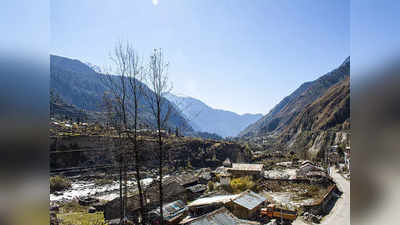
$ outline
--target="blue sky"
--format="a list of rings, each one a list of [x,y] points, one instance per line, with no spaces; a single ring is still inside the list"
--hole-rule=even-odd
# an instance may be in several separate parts
[[[341,0],[330,1],[308,0],[256,0],[252,1],[226,0],[136,0],[116,1],[90,0],[70,0],[66,1],[51,1],[50,9],[51,43],[51,53],[77,59],[99,65],[109,64],[108,55],[118,40],[129,40],[146,61],[153,48],[163,48],[170,64],[169,75],[173,85],[175,94],[189,96],[199,99],[212,107],[241,113],[266,113],[284,97],[288,95],[304,82],[315,79],[338,66],[350,53],[350,2]]]

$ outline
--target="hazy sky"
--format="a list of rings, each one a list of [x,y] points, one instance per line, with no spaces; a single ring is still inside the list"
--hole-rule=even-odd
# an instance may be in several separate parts
[[[339,0],[330,1],[310,0],[256,0],[250,1],[228,0],[114,0],[68,0],[64,1],[51,1],[51,53],[99,65],[109,64],[108,55],[118,40],[130,41],[141,55],[147,60],[153,48],[163,48],[170,64],[169,71],[175,94],[189,96],[199,99],[212,107],[242,113],[266,113],[284,97],[288,95],[304,82],[313,80],[335,68],[350,54],[349,1]]]

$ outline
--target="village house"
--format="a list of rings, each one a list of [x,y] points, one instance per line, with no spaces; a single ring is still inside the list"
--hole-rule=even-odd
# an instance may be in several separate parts
[[[179,183],[179,184],[186,188],[192,186],[197,185],[199,182],[199,178],[192,174],[186,173],[179,175],[173,178]]]
[[[199,183],[204,184],[208,184],[209,181],[214,181],[215,183],[215,175],[210,171],[203,171],[198,175],[199,181]]]
[[[203,184],[199,184],[185,188],[189,191],[190,195],[190,200],[193,200],[198,198],[202,195],[203,195],[206,190],[207,190],[207,186]]]
[[[221,185],[228,186],[230,185],[232,175],[231,174],[227,172],[222,172],[224,173],[219,174],[219,180],[221,184]]]
[[[233,178],[238,177],[247,176],[251,176],[254,178],[256,178],[263,177],[264,173],[264,171],[263,164],[254,164],[236,163],[232,163],[232,167],[230,168],[228,168],[228,172],[232,175]]]
[[[300,167],[299,168],[296,172],[297,177],[306,177],[308,173],[313,172],[319,172],[323,171],[323,169],[313,164],[311,161],[307,160],[303,162],[302,162]]]
[[[172,202],[178,200],[180,200],[185,203],[190,199],[190,194],[188,190],[187,190],[173,179],[165,179],[163,183],[164,202]],[[152,210],[159,206],[159,192],[158,185],[155,181],[144,190],[143,196],[147,209]],[[138,194],[128,197],[127,206],[127,214],[129,219],[135,222],[139,221],[140,209],[140,199]],[[106,203],[104,207],[104,216],[105,220],[110,220],[120,218],[120,198],[118,197]]]
[[[169,225],[171,225],[178,224],[183,218],[187,216],[188,210],[188,209],[184,203],[180,200],[169,203],[163,205],[163,216],[164,224]],[[158,208],[149,212],[149,219],[153,225],[160,224],[161,224],[160,210],[159,206]]]
[[[222,207],[218,209],[202,216],[196,218],[192,218],[181,221],[181,223],[179,224],[186,225],[214,225],[218,224],[235,225],[257,225],[261,224],[259,222],[243,220],[236,217],[227,209],[224,207]]]
[[[232,213],[239,218],[244,219],[250,219],[254,218],[258,215],[260,210],[264,205],[267,199],[264,197],[250,190],[246,190],[248,191],[243,192],[233,199],[231,202],[227,203],[227,207],[231,209]]]
[[[224,162],[223,161],[223,166],[229,168],[227,167],[232,167],[232,164],[229,158],[226,158]]]
[[[188,204],[190,215],[194,217],[200,216],[213,211],[225,205],[225,204],[229,202],[233,199],[239,195],[234,195],[230,194],[228,195],[219,195],[210,197],[206,197],[198,199]]]

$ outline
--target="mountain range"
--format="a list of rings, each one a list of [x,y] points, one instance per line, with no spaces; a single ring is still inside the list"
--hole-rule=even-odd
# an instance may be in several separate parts
[[[101,115],[101,112],[104,112],[104,106],[103,98],[105,93],[110,91],[104,81],[104,75],[95,71],[86,64],[79,61],[54,55],[50,55],[50,90],[52,97],[50,99],[50,115],[64,116],[71,118],[75,118],[79,116],[84,117],[90,120],[97,120],[95,117]],[[173,109],[167,126],[171,128],[179,127],[181,129],[190,132],[193,130],[186,120],[172,104],[166,99],[167,102],[164,107],[171,105]],[[153,126],[147,122],[152,120],[151,108],[146,104],[143,95],[138,101],[142,107],[139,111],[139,123],[143,125]],[[144,84],[140,83],[143,87],[143,91],[148,93],[152,91]],[[116,75],[115,80],[120,79]],[[166,108],[162,110],[166,111]]]
[[[282,100],[266,115],[256,114],[246,114],[240,115],[229,111],[212,108],[200,100],[190,97],[183,97],[170,94],[166,96],[167,104],[173,107],[173,112],[168,125],[171,128],[179,127],[184,129],[186,133],[192,136],[215,139],[223,137],[236,137],[243,140],[262,140],[261,144],[266,141],[277,150],[305,150],[304,153],[315,156],[331,145],[340,144],[350,145],[350,56],[335,69],[325,74],[316,80],[304,83],[297,89]],[[97,120],[102,114],[103,96],[108,90],[102,79],[104,75],[95,71],[88,65],[77,60],[51,55],[50,60],[51,75],[50,80],[50,112],[52,116],[91,120]],[[143,96],[139,101],[143,106],[140,111],[139,121],[147,126],[146,121],[151,121],[151,110],[144,102]],[[142,83],[145,92],[152,92],[147,86]]]
[[[313,81],[304,83],[292,93],[277,104],[271,111],[256,122],[250,125],[240,133],[240,137],[253,136],[273,135],[280,134],[306,107],[324,94],[332,86],[348,77],[350,73],[350,58],[348,57],[339,67],[328,73]]]
[[[239,134],[239,137],[243,139],[262,139],[274,144],[274,148],[285,150],[305,150],[304,153],[311,157],[316,156],[332,145],[349,145],[350,125],[350,56],[337,68],[313,81],[304,83],[292,93],[277,104],[270,112],[254,123],[250,125]]]
[[[233,137],[238,135],[242,130],[262,117],[262,114],[249,114],[249,113],[241,115],[227,110],[215,109],[207,105],[203,102],[197,99],[190,97],[182,97],[170,94],[166,97],[177,106],[181,110],[182,114],[186,117],[190,124],[194,129],[199,131],[211,133],[215,133],[223,137]]]

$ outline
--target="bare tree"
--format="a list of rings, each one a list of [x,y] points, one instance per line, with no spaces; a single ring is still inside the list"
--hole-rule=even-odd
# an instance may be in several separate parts
[[[143,83],[141,82],[143,79],[143,67],[139,63],[139,57],[132,48],[128,46],[127,51],[127,55],[129,59],[129,69],[128,74],[129,86],[132,93],[133,109],[133,135],[129,132],[127,133],[128,139],[132,142],[133,146],[133,150],[135,165],[136,178],[137,182],[137,186],[139,194],[139,199],[141,208],[142,224],[146,224],[146,214],[144,205],[143,192],[141,184],[139,152],[138,131],[139,126],[138,125],[138,111],[140,106],[139,102],[139,98],[143,95]]]
[[[127,182],[127,173],[132,152],[134,158],[136,177],[141,209],[142,223],[145,224],[145,212],[143,196],[143,192],[141,184],[138,138],[137,134],[138,126],[138,110],[140,106],[139,99],[142,92],[142,67],[139,63],[139,58],[135,51],[129,43],[126,44],[118,43],[110,57],[114,65],[114,70],[111,69],[105,70],[106,72],[103,80],[111,93],[113,101],[110,103],[113,107],[108,107],[113,110],[119,120],[115,125],[118,136],[122,139],[127,139],[133,147],[133,152],[128,145],[123,148],[119,155],[120,169],[120,188],[121,210],[121,219],[126,218],[127,200],[128,191]],[[124,184],[122,189],[122,176]],[[118,77],[112,74],[118,74]]]
[[[168,64],[165,60],[164,55],[162,49],[154,49],[153,53],[150,57],[149,68],[147,75],[147,83],[150,88],[153,92],[148,92],[144,95],[149,106],[151,110],[157,131],[158,143],[159,172],[159,192],[160,210],[161,224],[164,224],[163,215],[163,189],[162,185],[163,173],[163,129],[166,129],[168,125],[168,121],[170,114],[172,110],[172,105],[167,101],[166,96],[171,90],[172,88],[168,80]]]

